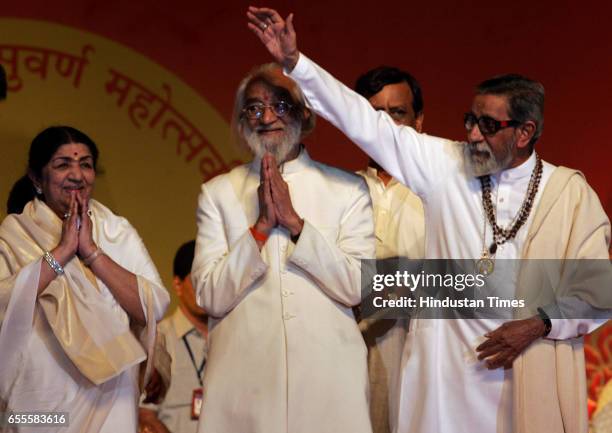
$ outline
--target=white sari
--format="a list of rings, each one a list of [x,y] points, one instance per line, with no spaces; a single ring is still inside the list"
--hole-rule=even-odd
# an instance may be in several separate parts
[[[69,427],[47,426],[45,432],[131,432],[136,430],[139,364],[150,357],[154,346],[156,322],[161,319],[169,301],[169,297],[141,240],[133,227],[125,220],[94,200],[90,200],[94,241],[114,261],[137,276],[139,293],[146,320],[145,328],[131,328],[128,315],[117,302],[107,287],[75,256],[65,267],[65,274],[54,279],[37,298],[37,291],[42,257],[44,250],[52,250],[59,242],[61,234],[61,221],[46,204],[36,199],[26,205],[22,214],[8,216],[0,227],[0,412],[52,411],[68,413]],[[41,427],[13,427],[4,429],[0,431],[39,432]]]

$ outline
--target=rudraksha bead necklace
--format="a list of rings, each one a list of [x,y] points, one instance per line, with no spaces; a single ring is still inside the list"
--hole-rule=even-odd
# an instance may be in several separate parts
[[[525,197],[517,214],[509,227],[505,228],[501,228],[497,223],[496,218],[496,207],[493,205],[491,197],[491,180],[490,175],[480,176],[479,178],[481,185],[483,207],[488,220],[491,225],[493,232],[493,241],[487,250],[492,256],[496,253],[497,247],[514,238],[519,230],[526,222],[532,209],[535,197],[537,193],[541,178],[543,169],[543,164],[540,157],[536,153],[536,164],[531,176]]]

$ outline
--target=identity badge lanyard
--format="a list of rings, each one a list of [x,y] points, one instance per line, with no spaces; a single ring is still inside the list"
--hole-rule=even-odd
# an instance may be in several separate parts
[[[205,356],[204,358],[203,358],[199,368],[197,367],[194,355],[192,350],[187,340],[187,334],[182,336],[182,338],[187,350],[189,355],[197,377],[198,381],[200,384],[200,386],[203,386],[202,375],[206,362]]]
[[[182,338],[191,360],[199,383],[201,388],[194,389],[192,396],[192,404],[191,417],[193,421],[199,419],[201,412],[203,400],[203,386],[202,373],[204,369],[206,361],[205,357],[203,358],[199,368],[198,367],[195,360],[195,357],[187,340],[187,333]]]

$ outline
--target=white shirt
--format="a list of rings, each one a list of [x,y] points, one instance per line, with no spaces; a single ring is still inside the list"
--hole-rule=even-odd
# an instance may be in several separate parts
[[[207,353],[206,340],[178,307],[174,313],[159,324],[158,331],[165,340],[167,350],[172,360],[171,369],[171,380],[170,385],[163,401],[157,405],[147,404],[141,404],[141,407],[157,412],[158,419],[163,422],[172,433],[196,433],[199,420],[191,420],[193,391],[201,386],[196,369],[203,367],[200,373],[200,379],[203,378]],[[194,358],[195,367],[188,351],[190,350]],[[189,346],[188,350],[185,340]]]
[[[367,170],[358,172],[367,182],[373,207],[375,226],[376,248],[376,257],[380,259],[395,257],[406,257],[410,259],[419,259],[424,257],[424,239],[425,235],[423,206],[419,197],[403,185],[393,178],[386,185],[378,175],[376,169],[368,166]]]

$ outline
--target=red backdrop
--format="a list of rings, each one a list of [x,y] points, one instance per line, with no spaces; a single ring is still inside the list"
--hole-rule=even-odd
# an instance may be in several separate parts
[[[284,15],[294,11],[300,49],[350,85],[361,72],[381,64],[393,64],[411,71],[422,83],[425,99],[425,130],[431,134],[460,139],[465,135],[462,129],[462,113],[469,107],[474,84],[494,74],[513,71],[533,77],[543,82],[547,91],[545,134],[537,148],[548,161],[581,169],[597,191],[609,215],[612,211],[612,186],[610,170],[611,145],[608,132],[612,111],[612,49],[612,28],[607,21],[612,14],[612,6],[605,2],[532,1],[518,0],[503,3],[488,1],[464,2],[440,1],[417,2],[397,1],[358,2],[332,1],[269,1]],[[51,2],[31,0],[27,2],[3,2],[0,15],[47,20],[79,28],[105,36],[139,51],[173,72],[204,96],[229,120],[234,91],[240,79],[253,65],[271,60],[247,27],[244,14],[249,3],[244,1],[219,3],[185,0],[146,2],[141,3],[113,0],[62,0]],[[329,125],[322,122],[308,143],[314,158],[349,169],[357,169],[365,163],[365,156]]]

